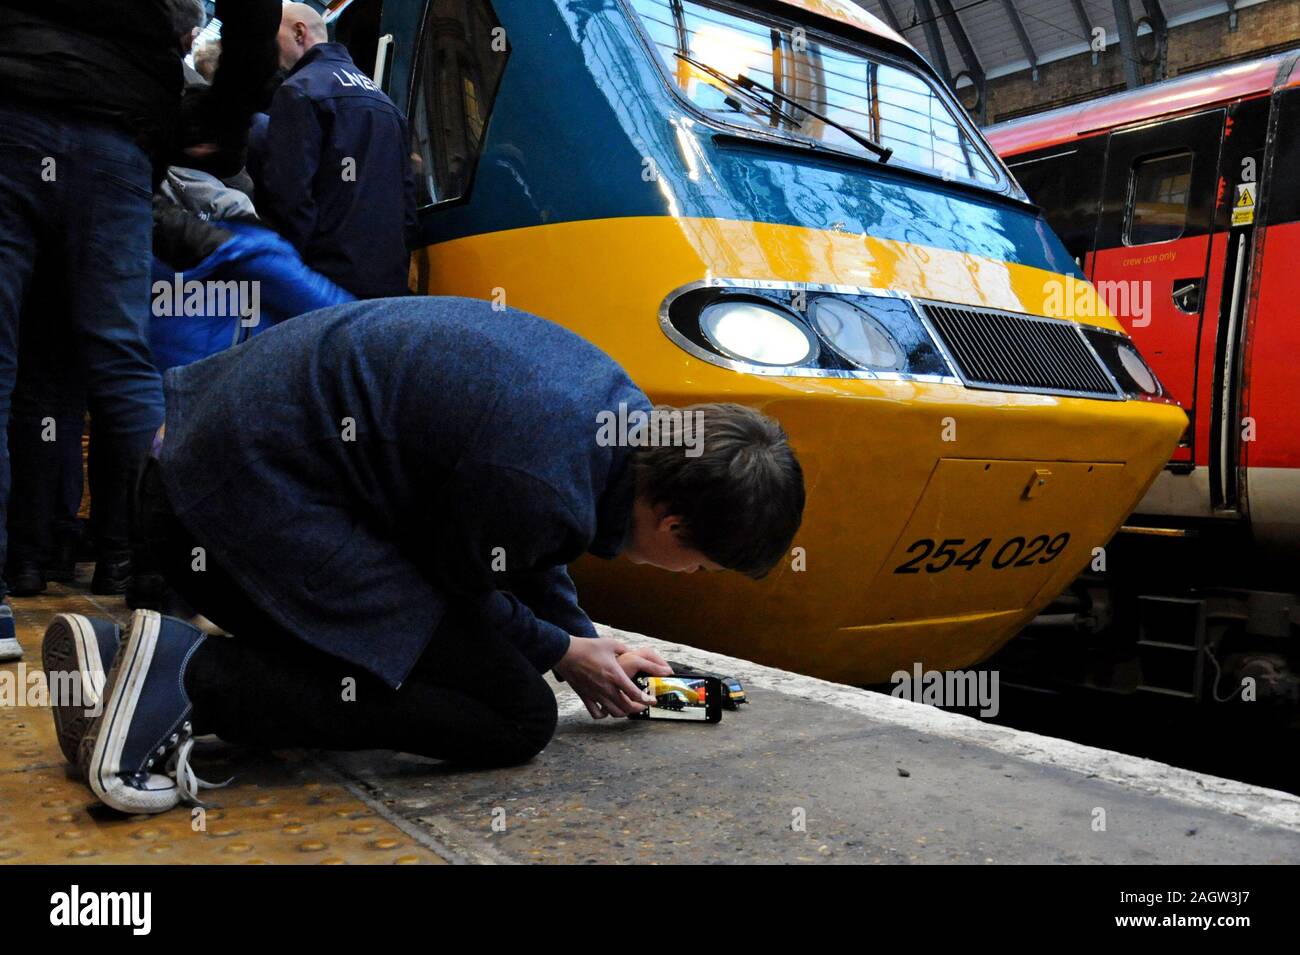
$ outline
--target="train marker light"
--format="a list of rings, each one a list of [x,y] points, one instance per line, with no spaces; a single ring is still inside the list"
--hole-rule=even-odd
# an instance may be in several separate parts
[[[894,371],[902,368],[906,361],[906,353],[885,327],[865,310],[841,298],[823,296],[813,300],[811,314],[814,325],[827,342],[849,362],[865,369],[879,371]]]
[[[1152,373],[1133,347],[1125,343],[1119,343],[1116,348],[1117,355],[1121,366],[1140,390],[1147,394],[1160,394],[1160,387]]]

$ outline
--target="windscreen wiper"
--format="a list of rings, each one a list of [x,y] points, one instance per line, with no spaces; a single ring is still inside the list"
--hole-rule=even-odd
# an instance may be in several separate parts
[[[735,79],[706,64],[678,51],[674,54],[680,59],[735,91],[745,96],[760,109],[770,113],[797,129],[802,123],[793,116],[783,110],[773,102],[766,99],[753,90],[742,84],[740,80]],[[740,107],[739,101],[729,97],[728,104],[739,111]]]
[[[863,147],[876,154],[882,163],[888,162],[894,150],[847,126],[836,121],[823,114],[804,105],[796,100],[742,74],[737,79],[737,84],[747,89],[755,88],[775,98],[781,102],[799,109],[810,116],[840,131]]]
[[[675,55],[680,59],[746,96],[761,107],[788,123],[796,130],[803,124],[759,93],[764,93],[782,103],[795,107],[810,116],[838,130],[877,156],[880,162],[887,163],[893,153],[892,149],[784,95],[742,74],[736,78],[729,77],[718,70],[676,50]]]

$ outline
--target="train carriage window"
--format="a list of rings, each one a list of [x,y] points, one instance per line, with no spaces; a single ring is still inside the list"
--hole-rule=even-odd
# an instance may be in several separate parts
[[[1095,173],[1104,165],[1104,136],[1079,141],[1070,148],[1050,147],[1042,153],[1023,154],[1008,161],[1008,165],[1031,201],[1041,207],[1048,221],[1074,260],[1082,266],[1087,255],[1092,252],[1102,188],[1101,177]]]
[[[683,55],[731,78],[742,75],[894,150],[894,161],[946,176],[992,185],[998,176],[955,110],[923,75],[860,47],[823,38],[804,27],[792,27],[768,20],[758,12],[687,0],[629,0],[674,82],[693,105],[721,120],[762,128],[771,133],[815,140],[847,153],[865,153],[862,146],[839,129],[788,104],[767,108],[761,99],[738,94],[733,87],[682,59]]]
[[[1125,244],[1140,245],[1177,239],[1183,234],[1186,225],[1193,157],[1190,151],[1172,155],[1140,159],[1133,166],[1125,224]]]
[[[456,199],[467,194],[483,143],[489,116],[509,53],[505,33],[487,0],[431,0],[421,35],[412,94],[411,125],[419,204],[424,206]]]

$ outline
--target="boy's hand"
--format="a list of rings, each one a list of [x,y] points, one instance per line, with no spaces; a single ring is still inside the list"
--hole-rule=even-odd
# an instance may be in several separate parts
[[[626,716],[643,711],[653,699],[639,689],[620,663],[620,656],[629,652],[626,646],[610,638],[587,638],[571,636],[569,648],[562,659],[553,667],[554,671],[567,682],[579,696],[593,718],[598,719],[608,716]]]

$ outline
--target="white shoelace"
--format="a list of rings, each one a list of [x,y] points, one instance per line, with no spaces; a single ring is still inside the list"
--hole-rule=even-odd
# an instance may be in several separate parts
[[[195,742],[193,736],[185,734],[174,752],[167,771],[173,775],[182,798],[186,803],[203,807],[203,803],[199,798],[199,790],[206,789],[223,788],[233,781],[233,776],[220,783],[214,783],[203,780],[197,776],[190,764],[190,754]]]

